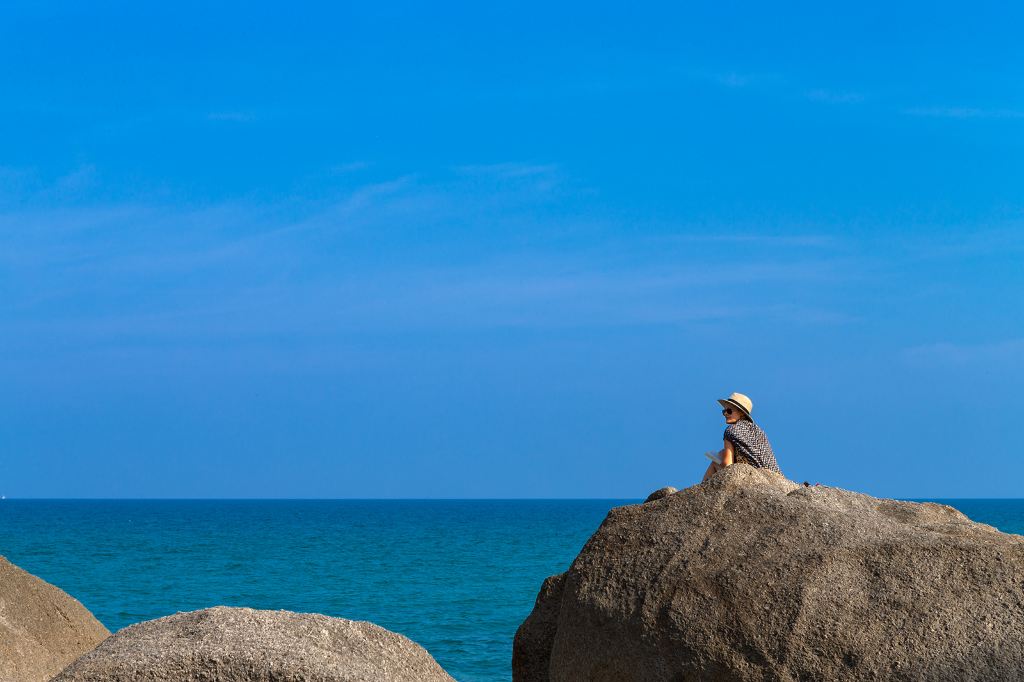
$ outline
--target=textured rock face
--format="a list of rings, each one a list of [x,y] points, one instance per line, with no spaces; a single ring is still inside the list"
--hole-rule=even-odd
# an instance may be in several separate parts
[[[653,492],[646,498],[645,502],[655,501],[676,493],[678,490],[670,485],[659,489]]]
[[[1024,680],[1024,537],[1004,534],[943,505],[897,502],[826,487],[802,487],[775,474],[740,464],[725,469],[707,482],[651,502],[613,509],[566,573],[545,583],[533,612],[517,631],[513,656],[514,681],[528,681],[839,680]]]
[[[53,682],[127,682],[141,680],[149,682],[300,682],[449,682],[453,681],[423,648],[403,636],[370,623],[310,614],[240,608],[217,607],[194,612],[182,613],[126,627],[65,669]]]
[[[90,650],[109,635],[108,631],[76,600],[58,588],[18,568],[0,556],[0,682],[45,682],[82,654]]]
[[[545,579],[533,611],[518,630],[514,642],[513,669],[513,679],[519,682],[543,682],[549,679],[548,674],[552,644],[556,634],[563,587],[566,574],[562,573]]]

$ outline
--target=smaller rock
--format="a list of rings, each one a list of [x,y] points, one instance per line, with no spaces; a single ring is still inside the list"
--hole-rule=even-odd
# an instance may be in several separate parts
[[[0,682],[45,682],[82,654],[90,650],[110,634],[105,627],[79,602],[58,588],[30,574],[0,556]]]
[[[369,622],[282,611],[269,611],[222,607],[186,612],[132,625],[114,634],[101,645],[69,666],[52,682],[128,682],[138,680],[153,682],[180,682],[188,680],[216,680],[220,682],[304,682],[310,680],[325,682],[455,682],[425,650],[410,639]]]
[[[678,492],[677,488],[669,486],[658,489],[653,492],[645,499],[644,503],[655,501],[663,498]]]

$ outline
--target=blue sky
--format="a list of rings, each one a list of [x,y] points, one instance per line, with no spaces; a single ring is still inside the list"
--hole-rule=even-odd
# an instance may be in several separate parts
[[[1019,497],[1024,469],[1016,433],[1024,359],[1024,51],[1018,35],[1024,12],[1005,3],[692,4],[498,3],[447,4],[6,3],[0,29],[0,239],[0,493],[12,497],[640,497],[663,485],[683,486],[700,479],[706,450],[722,446],[717,397],[745,391],[790,477],[898,497]]]

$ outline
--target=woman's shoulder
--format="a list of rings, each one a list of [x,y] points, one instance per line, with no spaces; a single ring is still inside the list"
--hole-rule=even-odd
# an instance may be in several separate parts
[[[749,428],[751,432],[760,434],[764,436],[764,430],[756,423],[750,420],[749,424],[750,424]]]
[[[729,424],[724,431],[724,436],[727,438],[732,435],[745,435],[760,429],[751,421],[744,419],[733,424]]]

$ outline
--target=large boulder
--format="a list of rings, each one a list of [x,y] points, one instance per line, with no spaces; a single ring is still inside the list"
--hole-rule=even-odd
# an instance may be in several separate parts
[[[804,487],[769,472],[738,463],[706,482],[651,502],[613,509],[563,576],[546,580],[533,612],[516,633],[513,656],[514,682],[566,681],[805,680],[1024,680],[1024,537],[1002,533],[943,505],[886,500],[828,487]]]
[[[56,676],[53,682],[189,682],[193,681],[248,682],[454,682],[451,678],[422,647],[405,637],[368,622],[347,620],[314,614],[221,607],[177,614],[129,626],[118,632]]]
[[[107,629],[79,602],[58,588],[28,573],[0,557],[0,682],[45,682],[82,654],[90,650],[109,635]]]

